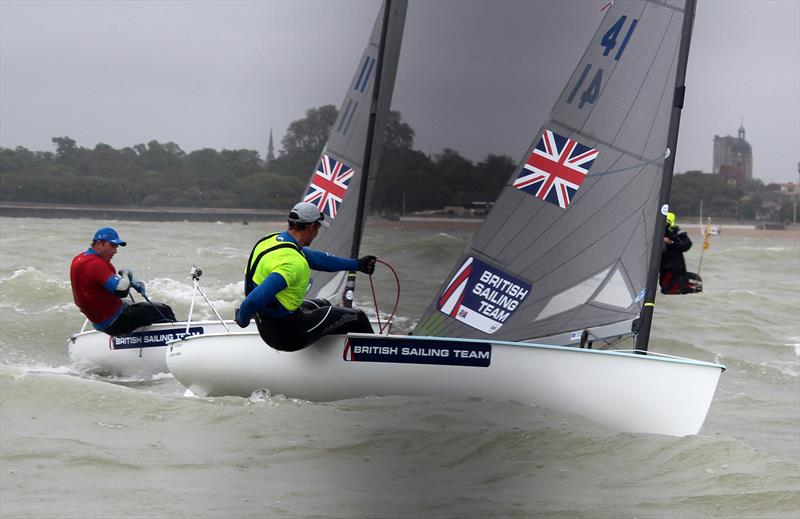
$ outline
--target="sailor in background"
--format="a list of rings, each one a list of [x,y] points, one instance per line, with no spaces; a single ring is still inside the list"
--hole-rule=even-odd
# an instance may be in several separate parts
[[[686,232],[682,231],[676,223],[675,213],[669,212],[666,218],[666,225],[661,259],[659,280],[662,294],[682,294],[702,292],[702,280],[699,275],[687,271],[683,253],[687,251],[693,246],[691,240]]]
[[[113,228],[103,227],[95,233],[90,248],[74,257],[70,269],[70,277],[74,301],[80,310],[92,323],[95,329],[112,336],[124,335],[139,327],[149,325],[155,322],[168,322],[176,320],[171,308],[165,304],[146,302],[131,304],[125,302],[121,299],[129,296],[131,287],[146,298],[144,283],[137,280],[129,269],[124,269],[117,272],[111,261],[119,246],[126,246],[126,242],[122,240]]]
[[[330,226],[315,204],[300,201],[291,211],[288,218],[288,230],[281,233],[270,234],[256,243],[250,255],[245,274],[245,299],[236,311],[236,323],[244,329],[254,316],[259,332],[263,340],[274,349],[282,351],[298,351],[325,335],[352,333],[374,333],[364,311],[349,308],[335,307],[325,299],[304,300],[310,282],[310,269],[329,272],[346,271],[358,271],[370,275],[374,272],[376,256],[365,256],[359,259],[344,258],[308,248],[317,235],[321,226]]]

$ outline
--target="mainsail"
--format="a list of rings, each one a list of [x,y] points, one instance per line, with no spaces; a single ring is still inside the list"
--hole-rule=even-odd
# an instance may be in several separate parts
[[[587,49],[552,110],[548,121],[532,136],[533,142],[445,284],[423,315],[413,334],[523,341],[563,335],[578,338],[582,330],[637,319],[643,305],[655,235],[662,222],[660,195],[668,155],[667,142],[685,9],[684,0],[617,1],[610,6]]]
[[[370,129],[370,114],[375,113],[370,158],[371,174],[367,181],[367,198],[374,182],[376,166],[379,162],[387,116],[391,103],[407,8],[407,0],[387,1],[382,4],[368,43],[360,60],[326,144],[304,194],[303,200],[317,204],[331,225],[328,229],[321,229],[314,243],[314,249],[324,250],[338,256],[350,257],[354,241],[354,227],[361,221],[358,214],[358,197],[363,178],[365,153]],[[323,297],[336,301],[341,296],[345,281],[345,273],[314,272],[308,297]],[[375,78],[380,67],[381,75],[377,101],[373,104],[373,91],[376,87]]]

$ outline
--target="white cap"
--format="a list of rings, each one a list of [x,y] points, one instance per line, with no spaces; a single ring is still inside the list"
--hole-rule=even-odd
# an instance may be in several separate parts
[[[289,214],[288,220],[293,223],[314,223],[319,221],[323,227],[329,227],[329,223],[324,220],[324,215],[315,204],[308,202],[299,202],[294,206]]]

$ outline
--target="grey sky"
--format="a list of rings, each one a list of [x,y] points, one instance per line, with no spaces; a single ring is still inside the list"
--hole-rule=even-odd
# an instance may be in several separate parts
[[[0,0],[0,146],[52,151],[51,136],[69,136],[90,149],[100,142],[121,148],[152,140],[177,142],[186,152],[201,148],[255,149],[264,154],[270,126],[274,129],[277,147],[289,122],[303,117],[306,108],[340,103],[377,14],[377,1],[229,1],[223,2],[87,1],[32,2]],[[417,148],[435,153],[448,146],[477,161],[492,153],[508,154],[518,161],[559,94],[599,22],[606,0],[548,2],[410,1],[393,106],[416,131]],[[688,89],[675,170],[711,169],[713,135],[735,135],[742,117],[754,155],[754,176],[765,181],[796,181],[800,149],[800,1],[793,1],[699,0],[687,80]]]

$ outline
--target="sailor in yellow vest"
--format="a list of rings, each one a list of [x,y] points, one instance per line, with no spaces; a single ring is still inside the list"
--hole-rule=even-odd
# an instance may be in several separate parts
[[[254,316],[261,337],[269,346],[282,351],[298,351],[325,335],[351,333],[374,333],[364,311],[349,308],[335,307],[326,299],[304,300],[310,282],[310,269],[329,272],[357,270],[370,275],[374,272],[376,257],[367,255],[359,259],[344,258],[307,248],[317,236],[320,226],[330,226],[315,204],[300,201],[291,211],[288,218],[288,230],[281,233],[270,234],[256,243],[250,255],[245,274],[245,299],[236,311],[236,322],[241,327],[246,327]]]
[[[692,245],[691,240],[686,232],[681,230],[676,223],[676,215],[670,211],[666,216],[666,225],[660,264],[659,281],[662,294],[685,294],[702,292],[702,278],[697,274],[687,271],[684,256],[684,252],[688,251]]]

